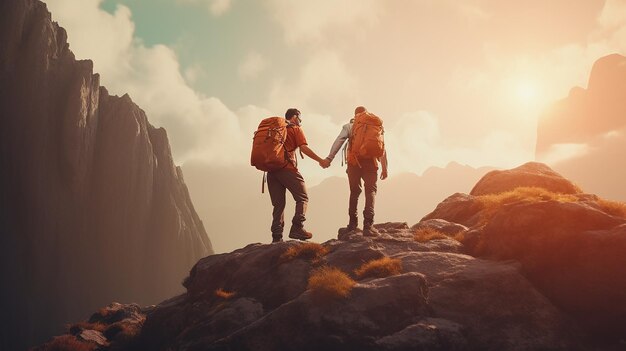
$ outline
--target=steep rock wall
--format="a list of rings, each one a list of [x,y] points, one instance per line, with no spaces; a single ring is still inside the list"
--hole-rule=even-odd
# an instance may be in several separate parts
[[[151,126],[144,112],[126,96],[110,96],[105,88],[100,86],[91,61],[77,61],[70,50],[65,30],[52,21],[44,3],[34,0],[5,0],[0,3],[0,232],[2,295],[2,328],[0,336],[0,349],[14,349],[37,343],[62,329],[64,323],[83,317],[96,307],[113,300],[151,304],[182,290],[180,282],[198,259],[212,252],[211,244],[202,224],[193,207],[180,169],[174,165],[165,129]]]

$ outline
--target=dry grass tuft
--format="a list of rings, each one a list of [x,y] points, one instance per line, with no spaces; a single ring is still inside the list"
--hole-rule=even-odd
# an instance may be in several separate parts
[[[375,278],[382,278],[394,275],[400,274],[402,271],[402,263],[400,259],[394,259],[387,257],[382,258],[370,261],[364,264],[354,272],[359,279],[374,277]]]
[[[308,289],[310,289],[314,298],[320,300],[329,300],[339,298],[344,298],[348,296],[356,282],[353,280],[345,273],[338,268],[325,266],[314,270],[308,280]]]
[[[308,242],[300,245],[292,246],[285,251],[280,257],[280,262],[287,262],[299,258],[304,259],[308,259],[313,261],[317,261],[327,254],[329,250],[321,244]]]
[[[420,228],[422,229],[418,229],[414,235],[414,240],[418,241],[419,242],[425,242],[436,239],[445,239],[449,238],[448,236],[441,232],[435,229],[429,228]]]
[[[457,241],[461,243],[463,243],[465,239],[465,233],[467,232],[461,231],[457,233],[452,237],[452,238]]]
[[[38,351],[91,351],[96,350],[97,346],[95,343],[85,342],[78,339],[74,336],[70,335],[63,335],[52,338],[54,339],[38,348],[32,349]]]
[[[486,224],[502,205],[518,202],[527,202],[531,203],[543,201],[575,202],[579,199],[575,195],[552,192],[546,189],[537,187],[519,187],[512,190],[496,194],[492,194],[477,196],[476,198],[483,208],[481,224]]]
[[[235,296],[236,294],[235,292],[231,292],[224,290],[221,288],[220,288],[215,291],[215,296],[216,296],[223,299],[229,299]]]
[[[479,196],[477,198],[486,209],[488,209],[494,206],[500,206],[504,204],[522,201],[532,202],[545,201],[574,202],[578,200],[576,196],[569,194],[555,193],[543,188],[535,187],[519,187],[509,191],[496,194],[491,194]]]
[[[604,212],[614,216],[626,218],[626,203],[616,201],[612,201],[603,199],[599,199],[597,202],[600,207]]]

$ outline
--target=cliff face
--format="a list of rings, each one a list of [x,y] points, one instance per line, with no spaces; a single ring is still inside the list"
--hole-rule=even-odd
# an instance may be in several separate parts
[[[539,121],[537,133],[536,159],[543,162],[551,162],[551,166],[556,170],[589,191],[604,197],[626,202],[626,189],[623,185],[623,181],[626,177],[626,164],[620,161],[626,158],[626,85],[626,57],[616,54],[599,58],[593,66],[586,89],[578,87],[572,89],[568,97],[557,102],[543,114]]]
[[[180,282],[197,259],[212,252],[211,244],[190,200],[180,169],[174,165],[165,130],[150,125],[144,112],[126,95],[122,97],[112,96],[99,84],[99,75],[93,74],[92,61],[76,61],[68,45],[66,32],[52,21],[44,3],[34,0],[5,0],[0,3],[0,231],[2,295],[2,324],[0,349],[14,349],[38,342],[61,329],[64,323],[77,318],[84,318],[88,311],[113,299],[151,304],[180,291]]]
[[[597,138],[609,133],[621,130],[626,126],[626,105],[622,102],[626,101],[626,57],[616,54],[612,54],[599,59],[594,63],[590,75],[587,89],[576,87],[571,90],[568,97],[557,102],[540,117],[537,131],[536,158],[542,160],[550,150],[551,146],[557,144],[579,144],[592,142]]]

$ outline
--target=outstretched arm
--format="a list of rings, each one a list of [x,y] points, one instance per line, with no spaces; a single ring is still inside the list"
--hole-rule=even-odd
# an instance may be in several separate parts
[[[308,147],[308,145],[301,145],[300,148],[301,151],[306,155],[319,163],[323,161],[323,159],[318,156],[315,152]]]
[[[340,133],[337,137],[331,148],[330,152],[326,159],[330,161],[332,161],[337,153],[341,148],[345,141],[349,138],[350,130],[350,124],[345,124],[347,125],[344,125]]]

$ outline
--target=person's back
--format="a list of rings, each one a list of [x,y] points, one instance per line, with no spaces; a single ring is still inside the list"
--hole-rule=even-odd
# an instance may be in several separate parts
[[[286,203],[286,189],[291,193],[296,203],[295,211],[289,235],[290,238],[304,240],[312,238],[312,234],[304,229],[305,216],[308,202],[308,196],[304,179],[298,170],[296,151],[299,148],[307,156],[321,163],[323,160],[318,156],[308,147],[306,138],[300,124],[301,123],[300,112],[296,109],[288,109],[285,114],[288,124],[286,129],[287,133],[284,144],[286,164],[282,168],[268,172],[267,177],[268,189],[273,207],[272,222],[271,228],[272,236],[272,242],[277,242],[282,241],[284,225],[284,210]]]
[[[382,120],[372,114],[365,116],[368,112],[364,107],[360,106],[355,109],[355,118],[349,123],[343,126],[342,130],[334,143],[326,160],[326,164],[330,164],[345,141],[348,140],[348,148],[346,160],[350,192],[348,213],[349,221],[347,226],[340,231],[349,231],[356,230],[358,226],[358,215],[357,211],[358,199],[363,189],[362,180],[365,188],[365,207],[363,213],[364,220],[363,225],[363,236],[377,236],[377,230],[373,227],[375,198],[377,190],[378,168],[379,160],[382,166],[381,180],[387,179],[387,157],[384,144],[377,140],[382,138]],[[357,130],[361,124],[372,123],[361,130]],[[366,127],[370,128],[370,136],[366,131]],[[365,142],[363,139],[376,139]],[[375,133],[371,133],[375,128]],[[380,132],[380,136],[375,134]]]

